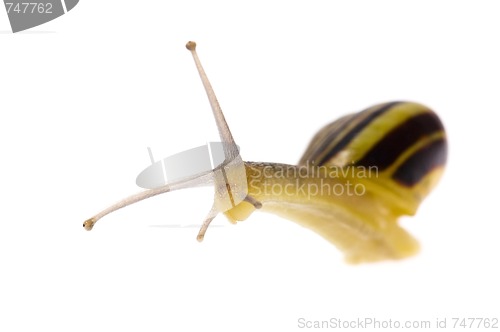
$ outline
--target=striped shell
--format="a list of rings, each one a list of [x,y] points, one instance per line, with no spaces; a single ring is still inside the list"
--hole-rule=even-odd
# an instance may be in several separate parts
[[[379,173],[377,181],[401,195],[412,205],[413,214],[420,203],[431,190],[438,180],[447,159],[447,143],[444,128],[438,116],[430,109],[420,104],[409,102],[391,102],[374,106],[360,112],[345,116],[322,128],[314,137],[300,160],[299,165],[313,164],[318,166],[333,165],[338,167],[353,166],[376,167]]]

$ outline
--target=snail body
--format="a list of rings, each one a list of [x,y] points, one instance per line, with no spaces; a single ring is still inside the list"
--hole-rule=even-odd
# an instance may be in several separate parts
[[[440,119],[432,110],[418,103],[400,101],[379,104],[357,113],[346,115],[322,128],[313,138],[297,165],[243,161],[206,75],[196,53],[196,44],[190,41],[186,46],[191,51],[211,105],[224,149],[225,161],[212,170],[131,196],[113,205],[84,222],[84,227],[89,231],[101,217],[118,209],[149,197],[175,190],[210,184],[215,188],[214,203],[198,233],[198,240],[202,241],[210,223],[219,213],[223,213],[232,224],[244,220],[257,210],[273,213],[293,221],[317,233],[333,244],[344,253],[346,261],[354,263],[406,258],[418,252],[418,242],[397,223],[401,215],[414,215],[421,203],[439,181],[446,163],[447,153],[447,143],[445,131]]]

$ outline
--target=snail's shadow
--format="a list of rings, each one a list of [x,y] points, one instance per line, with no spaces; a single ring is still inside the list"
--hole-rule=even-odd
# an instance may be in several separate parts
[[[189,225],[173,224],[156,224],[152,225],[149,225],[149,227],[160,228],[200,228],[201,226],[202,225],[194,224]],[[210,227],[212,228],[225,227],[225,225],[211,225]]]

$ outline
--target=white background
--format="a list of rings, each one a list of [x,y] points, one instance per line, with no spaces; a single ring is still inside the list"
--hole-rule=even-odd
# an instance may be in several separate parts
[[[370,318],[393,321],[446,319],[450,329],[453,317],[500,318],[498,185],[498,131],[500,68],[500,8],[494,1],[358,1],[272,2],[186,1],[175,5],[165,1],[83,1],[61,18],[22,33],[12,34],[5,11],[0,10],[0,224],[0,331],[299,331],[298,319],[314,320]],[[199,53],[245,160],[296,163],[315,131],[337,117],[384,101],[411,100],[429,105],[441,116],[449,134],[449,163],[443,179],[415,216],[400,221],[422,243],[421,254],[405,261],[355,266],[345,265],[339,252],[318,235],[276,216],[257,213],[234,227],[219,215],[201,245],[195,239],[200,224],[211,205],[211,189],[173,193],[143,202],[103,218],[91,233],[81,229],[82,222],[109,204],[136,191],[135,176],[150,163],[146,147],[151,146],[158,159],[217,138],[210,110],[189,53],[183,48],[187,40],[197,40]]]

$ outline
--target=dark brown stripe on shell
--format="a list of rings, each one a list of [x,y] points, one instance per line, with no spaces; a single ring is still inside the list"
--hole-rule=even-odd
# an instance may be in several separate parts
[[[356,164],[364,167],[376,166],[379,171],[383,171],[395,162],[402,153],[422,138],[444,129],[442,124],[438,117],[433,112],[426,112],[414,116],[408,119],[404,122],[394,128],[369,150]]]
[[[347,146],[359,133],[373,121],[378,117],[389,110],[393,107],[402,103],[398,101],[396,102],[391,102],[386,104],[371,114],[353,128],[334,146],[330,150],[316,165],[322,165],[324,164]]]
[[[447,144],[446,139],[442,138],[432,142],[418,150],[403,163],[399,167],[393,174],[392,178],[402,184],[408,187],[411,187],[417,184],[420,180],[437,167],[445,165],[447,157]]]

